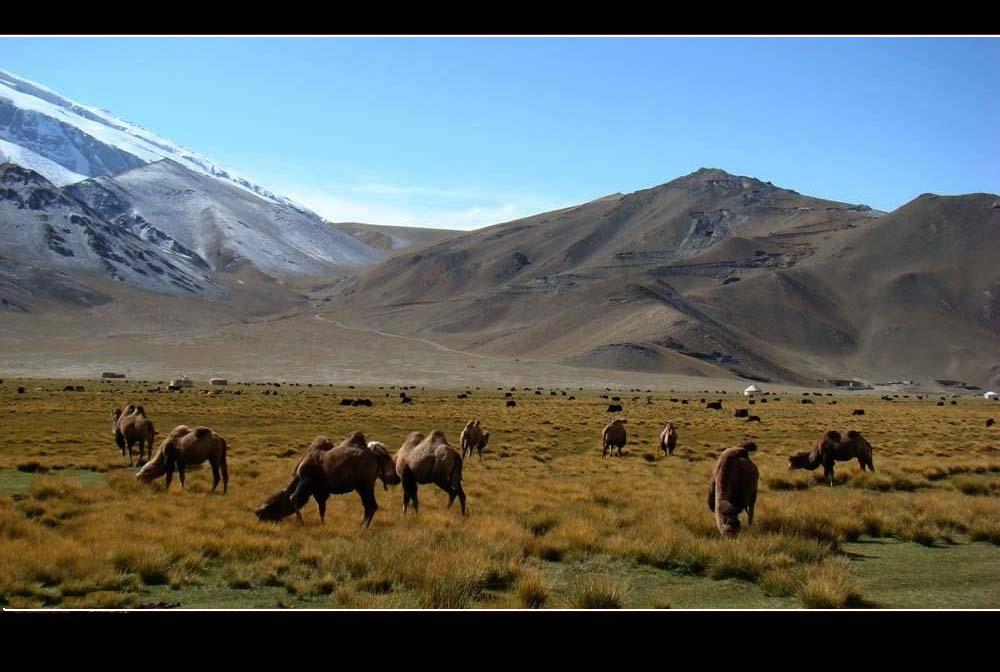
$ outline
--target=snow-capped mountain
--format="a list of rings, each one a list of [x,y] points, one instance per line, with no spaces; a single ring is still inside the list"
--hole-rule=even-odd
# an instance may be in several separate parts
[[[272,202],[315,216],[310,210],[285,198],[197,153],[137,125],[121,119],[104,110],[72,101],[41,85],[0,70],[0,162],[9,161],[37,171],[54,184],[61,186],[89,177],[109,176],[166,158],[176,162],[189,169],[231,184]]]
[[[167,294],[203,296],[209,298],[221,298],[225,292],[211,276],[211,267],[199,254],[146,222],[135,221],[126,226],[111,222],[34,171],[11,163],[0,164],[0,272],[10,288],[29,295],[36,293],[39,278],[49,274],[81,273],[102,276],[132,286]]]
[[[65,187],[64,192],[88,206],[107,220],[145,237],[148,226],[198,254],[215,271],[228,271],[247,261],[262,272],[275,277],[330,274],[340,267],[365,266],[379,261],[384,255],[346,233],[330,226],[318,218],[285,205],[266,201],[230,184],[195,172],[172,160],[161,160],[112,177],[96,177]]]

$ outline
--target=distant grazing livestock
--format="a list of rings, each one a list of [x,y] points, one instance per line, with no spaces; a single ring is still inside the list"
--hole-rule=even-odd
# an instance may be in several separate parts
[[[356,399],[352,402],[352,406],[363,406],[370,407],[373,405],[371,399],[367,398],[361,399]]]
[[[813,470],[822,465],[824,469],[824,478],[830,486],[834,486],[834,466],[836,461],[846,461],[857,459],[863,471],[869,469],[874,472],[871,444],[856,431],[852,430],[847,433],[847,439],[843,441],[839,432],[830,429],[817,442],[811,451],[798,453],[789,457],[789,470],[802,469]]]
[[[986,426],[987,428],[992,426],[996,423],[995,422],[993,418],[990,418],[986,420]]]
[[[763,404],[769,403],[767,402],[769,401],[765,398],[761,398],[763,399],[760,399],[760,403]]]
[[[468,421],[460,436],[460,443],[463,460],[467,457],[471,457],[474,449],[477,453],[479,460],[481,460],[482,452],[488,443],[490,434],[488,431],[484,432],[480,426],[480,421],[477,419]]]
[[[374,493],[375,479],[382,479],[384,489],[400,483],[393,460],[386,447],[380,442],[366,442],[363,433],[356,431],[335,447],[325,435],[316,437],[305,456],[297,464],[292,479],[286,487],[268,498],[255,512],[260,521],[276,521],[294,513],[301,524],[303,520],[299,510],[312,496],[318,505],[321,522],[325,522],[326,502],[330,495],[357,491],[365,508],[361,527],[369,526],[378,507]]]
[[[761,420],[760,416],[755,415],[751,415],[747,417],[747,422],[761,422]]]
[[[722,404],[719,400],[715,402],[710,402],[706,404],[706,409],[718,410],[722,410]]]
[[[609,456],[612,452],[612,448],[617,448],[617,455],[622,458],[622,450],[627,441],[627,433],[624,426],[628,421],[625,419],[615,419],[605,426],[602,433],[602,443],[603,445],[602,456]]]
[[[951,405],[957,405],[958,402],[954,400],[950,401]]]
[[[683,401],[682,399],[680,403],[683,405],[687,405],[689,403],[687,399],[684,399]]]
[[[508,392],[505,392],[505,398],[510,398],[512,397],[512,393]]]
[[[226,441],[218,434],[207,427],[201,426],[193,429],[184,425],[180,425],[170,432],[155,454],[135,476],[139,480],[148,483],[165,474],[166,478],[165,488],[169,490],[175,466],[177,468],[181,489],[185,488],[185,467],[203,464],[206,460],[211,464],[213,482],[212,491],[216,490],[221,472],[225,495],[228,488],[227,449]]]
[[[541,396],[541,392],[539,391],[535,391],[534,394],[538,396]]]
[[[354,399],[345,398],[340,400],[340,405],[343,406],[352,406],[354,402]]]
[[[853,416],[861,416],[865,415],[865,411],[862,409],[855,409],[851,412]]]
[[[610,398],[613,401],[617,401],[615,402],[621,401],[621,398],[618,396],[614,396]]]
[[[660,436],[660,450],[667,456],[672,455],[677,445],[678,435],[672,424],[673,423],[667,423]]]
[[[743,418],[748,417],[749,413],[748,409],[744,408],[740,408],[735,410],[734,415],[735,418]]]
[[[75,391],[75,390],[74,386],[70,385],[66,385],[68,386],[64,386],[63,390],[64,392],[68,391],[70,392]]]
[[[467,395],[463,393],[459,394],[457,396],[458,399],[467,399]]]
[[[801,402],[803,404],[811,404],[814,402],[810,399],[802,399]]]
[[[939,406],[943,406],[945,405],[944,402],[940,401],[935,405]]]
[[[116,407],[113,411],[113,434],[115,442],[124,458],[127,454],[129,466],[133,466],[132,453],[132,447],[138,445],[139,450],[139,462],[143,462],[143,449],[145,449],[147,459],[152,458],[152,451],[156,432],[152,422],[147,418],[143,407],[130,404],[126,408],[124,412]]]
[[[608,406],[607,411],[608,413],[621,412],[624,410],[620,404],[612,404]]]
[[[568,400],[574,400],[577,398],[574,396],[570,396],[569,395]]]
[[[759,472],[749,455],[758,448],[754,442],[745,442],[741,446],[727,449],[720,456],[716,464],[712,475],[708,497],[708,507],[715,515],[717,526],[724,537],[732,538],[738,535],[740,528],[739,514],[745,510],[747,514],[748,526],[752,526],[758,486]]]
[[[506,401],[506,407],[510,408],[515,407],[517,405],[515,400],[511,399],[510,399]]]
[[[466,515],[466,497],[462,484],[462,474],[463,460],[459,452],[449,445],[443,431],[436,428],[428,437],[419,432],[412,432],[398,451],[395,460],[397,474],[401,479],[403,490],[403,510],[404,516],[411,502],[416,515],[418,511],[417,485],[433,483],[449,495],[448,509],[458,496],[462,515]]]
[[[401,401],[402,404],[410,404],[414,403],[412,398],[407,396],[402,398]]]

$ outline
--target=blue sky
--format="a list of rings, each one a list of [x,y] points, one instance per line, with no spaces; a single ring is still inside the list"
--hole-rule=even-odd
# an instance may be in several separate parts
[[[72,99],[106,109],[206,155],[335,220],[469,229],[621,192],[651,187],[706,166],[752,176],[811,195],[892,210],[922,193],[1000,192],[1000,39],[992,38],[771,38],[0,38],[0,68],[43,84]]]

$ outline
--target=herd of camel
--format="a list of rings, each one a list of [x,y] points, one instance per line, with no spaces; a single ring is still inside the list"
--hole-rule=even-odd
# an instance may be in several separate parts
[[[437,428],[428,435],[412,431],[393,458],[384,443],[369,440],[358,430],[336,445],[326,436],[317,436],[296,466],[289,484],[269,497],[255,512],[259,520],[275,522],[294,514],[302,524],[301,509],[311,497],[316,501],[321,521],[325,520],[326,502],[330,495],[358,492],[364,508],[363,528],[369,526],[378,507],[375,497],[375,480],[381,480],[386,491],[389,485],[402,485],[404,516],[412,504],[415,515],[418,511],[417,484],[434,484],[449,495],[448,509],[458,497],[462,514],[466,515],[466,497],[462,484],[463,461],[476,452],[480,460],[490,437],[477,420],[468,421],[460,436],[460,452],[450,445],[443,431]],[[132,448],[138,446],[140,468],[135,478],[147,484],[164,475],[169,490],[175,468],[183,490],[186,467],[210,463],[215,492],[221,477],[224,495],[228,491],[227,446],[225,439],[208,427],[176,426],[153,454],[156,431],[142,406],[130,405],[113,411],[113,432],[116,444],[132,467]],[[740,531],[739,514],[746,512],[748,525],[752,526],[760,473],[750,456],[758,447],[751,440],[723,451],[716,462],[709,486],[708,506],[723,537],[735,537]],[[790,455],[788,468],[814,470],[823,465],[825,480],[833,487],[835,462],[857,459],[862,470],[874,470],[871,444],[855,430],[848,431],[845,438],[835,430],[826,431],[810,451]],[[615,450],[620,458],[627,442],[626,419],[614,419],[602,430],[603,456],[611,456]],[[672,456],[676,448],[679,434],[669,422],[660,434],[659,445],[664,456]],[[148,457],[142,464],[144,450]]]

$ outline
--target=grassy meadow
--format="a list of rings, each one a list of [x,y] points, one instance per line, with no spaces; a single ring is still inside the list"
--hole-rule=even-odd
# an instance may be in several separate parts
[[[1000,417],[1000,405],[969,396],[938,407],[939,395],[883,401],[876,396],[803,396],[783,393],[750,407],[760,424],[732,417],[747,402],[732,395],[566,391],[566,395],[517,390],[517,408],[505,408],[504,392],[491,385],[458,400],[458,391],[407,390],[414,403],[401,405],[398,387],[230,386],[220,394],[146,392],[157,383],[5,379],[0,386],[0,607],[33,607],[546,608],[738,608],[939,607],[1000,608],[1000,426],[984,427],[987,417]],[[442,429],[457,449],[462,426],[475,417],[492,436],[482,460],[467,459],[463,473],[470,515],[446,509],[447,495],[432,485],[420,485],[420,515],[403,517],[401,487],[375,490],[380,509],[369,529],[359,529],[363,509],[356,493],[331,497],[324,526],[312,500],[303,508],[304,527],[292,517],[276,524],[259,523],[252,511],[271,493],[287,484],[299,456],[318,433],[339,441],[356,429],[396,451],[409,432]],[[187,489],[139,484],[112,441],[111,410],[131,403],[143,404],[161,439],[177,424],[208,425],[229,442],[229,494],[211,494],[209,465],[187,471]],[[708,481],[718,454],[748,437],[757,442],[761,478],[755,524],[734,540],[722,540],[706,504]],[[837,464],[835,488],[822,484],[822,472],[787,471],[787,455],[810,448],[824,430],[860,430],[873,445],[876,473],[862,473],[856,461]],[[600,434],[610,415],[601,394],[621,396],[629,437],[624,458],[601,458]],[[659,454],[658,435],[668,420],[679,432],[678,450],[669,458]],[[342,397],[370,397],[372,408],[339,406]],[[723,411],[706,410],[701,399],[723,401]],[[66,384],[84,385],[86,391],[62,392]]]

